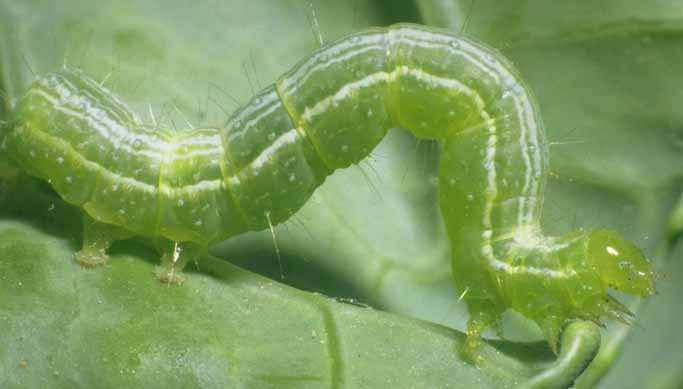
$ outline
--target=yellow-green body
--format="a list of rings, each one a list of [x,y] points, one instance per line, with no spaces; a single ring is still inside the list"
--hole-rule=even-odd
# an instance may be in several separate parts
[[[608,287],[645,296],[653,291],[651,269],[639,250],[610,231],[578,231],[559,238],[544,237],[539,225],[548,159],[543,126],[533,97],[509,62],[493,50],[463,38],[419,26],[397,25],[365,31],[341,40],[314,53],[252,99],[221,127],[174,132],[147,126],[109,91],[80,73],[67,70],[39,78],[17,104],[9,130],[0,134],[0,144],[16,165],[32,175],[47,180],[65,200],[82,208],[89,217],[80,261],[87,264],[105,257],[109,241],[129,235],[147,235],[165,241],[162,279],[174,281],[174,270],[210,244],[247,231],[260,230],[291,218],[332,171],[361,162],[393,127],[406,128],[419,138],[440,142],[439,201],[452,249],[453,276],[471,313],[468,332],[474,346],[483,329],[496,324],[504,309],[512,308],[540,324],[553,348],[564,323],[575,318],[597,319],[606,313],[621,319],[628,311],[607,295]]]

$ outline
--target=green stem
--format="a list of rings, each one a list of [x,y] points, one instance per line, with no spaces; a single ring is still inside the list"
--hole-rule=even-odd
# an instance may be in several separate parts
[[[563,332],[561,342],[560,354],[554,365],[540,373],[521,386],[525,388],[569,388],[579,376],[596,356],[599,350],[601,342],[601,336],[600,331],[597,325],[591,322],[581,321],[576,321],[569,324]]]

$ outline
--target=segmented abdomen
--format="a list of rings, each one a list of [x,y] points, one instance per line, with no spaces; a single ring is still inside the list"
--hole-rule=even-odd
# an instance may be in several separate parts
[[[543,135],[533,103],[508,63],[489,49],[457,37],[414,26],[398,25],[353,35],[313,54],[253,99],[230,118],[224,128],[174,132],[147,126],[103,87],[79,73],[67,71],[42,77],[33,85],[17,107],[14,128],[4,140],[14,158],[26,171],[50,181],[63,198],[82,207],[97,220],[122,226],[142,235],[158,235],[179,241],[214,242],[248,230],[259,230],[290,217],[333,170],[354,164],[367,156],[392,126],[408,128],[418,137],[444,140],[441,173],[441,203],[452,242],[476,236],[477,241],[538,220],[546,160]]]
[[[264,93],[234,117],[247,117],[234,132],[210,128],[175,132],[146,126],[112,94],[79,72],[65,70],[38,79],[21,100],[15,113],[15,125],[2,141],[17,164],[29,173],[49,181],[64,199],[81,207],[97,220],[122,226],[141,235],[163,236],[176,241],[214,242],[247,230],[263,228],[264,211],[253,210],[254,205],[268,204],[270,198],[289,193],[301,194],[297,187],[304,180],[297,137],[292,137],[291,124],[274,93]]]

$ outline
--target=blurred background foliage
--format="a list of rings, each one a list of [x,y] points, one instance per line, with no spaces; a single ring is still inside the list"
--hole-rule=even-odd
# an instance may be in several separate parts
[[[541,339],[537,329],[516,314],[505,316],[505,341],[486,348],[487,364],[479,370],[461,362],[454,350],[463,337],[445,328],[463,329],[467,314],[451,283],[448,249],[436,202],[436,146],[394,129],[367,161],[332,176],[294,219],[274,229],[283,257],[279,264],[269,232],[245,234],[212,248],[214,256],[188,277],[187,293],[160,287],[148,275],[155,255],[135,241],[117,245],[110,267],[92,272],[76,268],[68,259],[80,240],[77,212],[28,182],[4,185],[0,207],[0,322],[6,330],[0,336],[0,370],[5,386],[173,385],[302,387],[307,386],[503,387],[523,381],[553,359],[544,345],[526,342]],[[4,97],[3,118],[34,75],[68,66],[79,67],[121,95],[141,116],[150,111],[169,128],[221,124],[240,104],[321,45],[364,27],[409,21],[444,27],[490,44],[513,60],[538,97],[551,144],[551,174],[543,223],[548,232],[558,234],[576,227],[616,228],[643,247],[655,261],[660,275],[658,295],[643,303],[631,302],[639,317],[634,327],[608,324],[600,355],[578,381],[578,387],[631,388],[675,388],[683,386],[683,338],[677,328],[682,316],[683,266],[675,214],[681,189],[680,158],[683,147],[683,112],[676,104],[683,96],[681,82],[683,9],[678,1],[611,0],[566,2],[539,0],[467,0],[237,1],[59,1],[0,1],[0,86]]]

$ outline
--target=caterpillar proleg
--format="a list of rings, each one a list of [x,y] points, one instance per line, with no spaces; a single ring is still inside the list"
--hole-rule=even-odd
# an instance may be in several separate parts
[[[38,77],[14,108],[9,125],[0,133],[0,147],[21,170],[49,182],[63,199],[83,209],[85,215],[83,248],[75,257],[82,265],[104,264],[111,241],[137,235],[155,237],[163,255],[158,277],[167,282],[178,282],[183,265],[203,253],[210,244],[247,231],[260,230],[289,219],[333,171],[361,162],[393,126],[409,129],[417,138],[437,140],[440,144],[439,201],[452,249],[453,276],[471,315],[468,325],[469,346],[474,347],[485,328],[496,326],[502,312],[510,307],[538,323],[553,349],[564,324],[575,318],[597,320],[604,314],[628,322],[630,311],[608,294],[608,288],[645,297],[655,290],[650,263],[636,247],[611,231],[575,231],[560,237],[544,237],[539,223],[549,159],[544,131],[534,98],[511,64],[497,52],[475,42],[442,31],[415,25],[400,24],[356,33],[318,50],[255,96],[222,126],[176,131],[147,126],[119,98],[81,72],[68,69]]]

